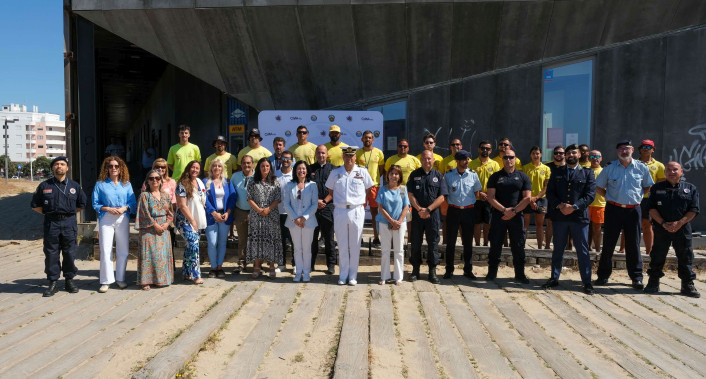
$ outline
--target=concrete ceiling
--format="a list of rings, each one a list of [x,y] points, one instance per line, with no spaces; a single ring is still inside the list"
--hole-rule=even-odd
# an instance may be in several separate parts
[[[384,96],[491,71],[542,60],[706,23],[706,0],[616,0],[442,1],[285,0],[72,0],[72,11],[97,25],[257,109],[318,109],[374,100]]]

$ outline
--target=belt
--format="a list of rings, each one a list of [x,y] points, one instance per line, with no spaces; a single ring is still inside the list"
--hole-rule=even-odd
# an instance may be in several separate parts
[[[607,203],[618,207],[630,209],[631,208],[635,208],[641,205],[639,204],[631,205],[627,205],[618,203],[611,201],[607,201]]]
[[[458,209],[467,209],[474,208],[474,204],[473,204],[466,206],[459,206],[451,204],[447,204],[451,207]]]
[[[70,218],[74,216],[74,214],[46,214],[47,219],[51,220],[52,221],[61,221]]]
[[[338,208],[350,209],[364,206],[364,204],[349,205],[347,204],[334,204],[335,207]]]

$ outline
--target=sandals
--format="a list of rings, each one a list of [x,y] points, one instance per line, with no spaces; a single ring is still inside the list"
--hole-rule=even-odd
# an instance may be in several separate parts
[[[148,291],[151,289],[149,285],[146,285],[142,287],[143,290]]]

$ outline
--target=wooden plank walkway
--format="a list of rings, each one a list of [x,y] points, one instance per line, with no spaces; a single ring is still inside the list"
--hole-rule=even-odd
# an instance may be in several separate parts
[[[143,291],[133,285],[125,290],[112,289],[105,294],[97,294],[98,261],[78,261],[79,273],[76,280],[81,290],[77,295],[61,291],[49,299],[41,296],[45,286],[41,241],[21,241],[0,247],[0,263],[7,271],[0,282],[0,377],[129,378],[213,377],[234,378],[389,378],[472,378],[476,377],[571,378],[589,377],[636,378],[675,377],[694,378],[706,376],[706,300],[679,296],[680,282],[674,271],[661,280],[661,292],[651,296],[631,289],[625,273],[616,271],[609,285],[598,289],[593,297],[579,291],[577,272],[567,269],[558,288],[548,291],[538,289],[548,276],[547,269],[528,269],[529,286],[513,282],[511,268],[502,266],[496,282],[471,281],[459,275],[436,286],[425,280],[398,285],[378,285],[379,271],[377,266],[361,266],[358,286],[338,286],[336,276],[325,275],[320,265],[309,283],[292,283],[289,270],[274,280],[229,274],[226,279],[207,279],[202,287],[178,281],[170,287]],[[128,280],[134,284],[136,261],[129,261]],[[475,274],[482,278],[487,268],[475,267]],[[706,284],[698,280],[697,288],[706,294]]]

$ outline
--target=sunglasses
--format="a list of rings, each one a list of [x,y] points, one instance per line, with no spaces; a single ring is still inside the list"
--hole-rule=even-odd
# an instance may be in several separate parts
[[[107,165],[108,169],[117,169],[121,166],[117,165],[108,165],[108,167]]]
[[[148,180],[151,181],[160,181],[161,179],[161,177],[156,177],[152,176],[154,177],[149,177]]]
[[[424,144],[433,144],[436,142],[432,141],[425,141]]]
[[[407,145],[398,145],[398,148],[409,148],[409,146]]]
[[[590,155],[589,158],[592,159],[597,159],[601,158],[601,155]]]
[[[648,150],[653,149],[653,146],[645,145],[644,145],[639,148],[643,149],[647,149]]]
[[[493,149],[489,147],[483,147],[479,149],[482,151],[490,151]]]
[[[290,161],[293,159],[291,158],[286,157],[282,157],[279,159],[286,161]]]
[[[510,146],[510,144],[508,143],[499,143],[498,145],[499,147],[504,146]]]
[[[456,144],[451,144],[451,146],[462,146],[462,144],[460,143],[454,143]]]
[[[565,152],[553,152],[554,155],[565,155]]]
[[[297,134],[308,134],[308,131],[298,131]]]
[[[164,166],[156,166],[155,169],[165,169],[168,167]]]
[[[298,189],[297,194],[297,199],[301,200],[301,194],[302,190],[300,189]]]
[[[515,156],[507,156],[507,155],[502,158],[505,160],[514,160],[515,158]]]

